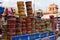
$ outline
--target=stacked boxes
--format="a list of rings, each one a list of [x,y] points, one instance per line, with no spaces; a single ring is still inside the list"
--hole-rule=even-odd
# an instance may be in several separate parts
[[[5,40],[7,40],[7,25],[2,25],[2,38]]]
[[[27,30],[26,27],[27,29],[26,24],[26,18],[16,18],[16,34],[19,35],[23,35],[27,34]]]
[[[16,17],[16,28],[15,26],[16,30],[16,35],[19,36],[17,35],[22,35],[21,29],[22,25],[22,22],[20,18],[18,17]]]
[[[27,1],[26,4],[27,16],[30,18],[32,18],[33,15],[32,14],[33,10],[32,12],[32,2],[31,1]]]
[[[35,26],[35,18],[33,16],[32,21],[32,29],[33,33],[36,33]]]
[[[26,5],[27,15],[26,22],[27,20],[27,32],[28,34],[35,33],[33,31],[35,30],[33,26],[33,22],[32,24],[33,20],[33,16],[32,11],[32,2],[30,1],[25,2]]]
[[[27,29],[26,22],[26,18],[23,18],[22,21],[22,27],[21,25],[22,35],[28,34],[27,33]]]
[[[47,25],[48,27],[47,20],[45,18],[42,23],[43,23],[42,29],[44,30],[42,31],[47,31]]]
[[[41,31],[41,19],[40,18],[36,18],[35,21],[35,27],[36,33]]]
[[[26,20],[27,24],[27,33],[30,34],[32,33],[32,19],[31,18],[27,18]]]
[[[25,17],[25,13],[24,9],[25,11],[24,6],[24,2],[22,1],[18,2],[17,3],[19,15],[20,18],[24,18]]]
[[[47,28],[49,24],[48,25],[48,20],[46,18],[44,22],[45,23],[44,27],[45,25],[45,31],[47,31]]]
[[[8,39],[11,40],[11,36],[16,36],[16,31],[15,27],[16,23],[16,17],[14,15],[10,15],[8,16],[7,25],[7,31]]]
[[[45,20],[43,18],[41,21],[41,26],[42,30],[40,31],[44,31],[45,29],[45,22],[44,24]]]
[[[45,19],[45,23],[46,31],[48,31],[52,29],[50,26],[50,20],[49,19]]]

